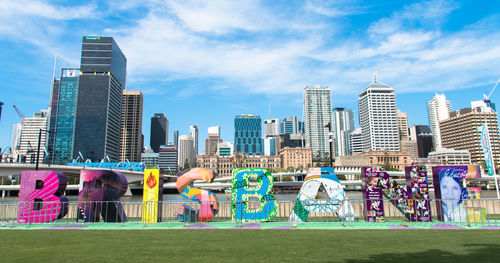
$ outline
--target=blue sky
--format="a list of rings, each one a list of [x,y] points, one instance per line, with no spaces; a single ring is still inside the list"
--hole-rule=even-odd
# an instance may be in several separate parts
[[[164,112],[170,122],[170,141],[174,130],[187,135],[190,125],[200,126],[200,152],[203,152],[208,126],[222,126],[222,139],[233,142],[233,116],[243,113],[255,113],[267,119],[270,103],[273,119],[302,114],[302,91],[305,86],[315,84],[330,85],[333,95],[333,106],[353,109],[357,113],[357,96],[371,81],[373,74],[396,90],[398,109],[408,113],[410,124],[427,124],[426,102],[437,92],[444,92],[455,110],[469,106],[471,100],[477,100],[500,79],[500,1],[359,1],[286,1],[176,0],[72,1],[16,0],[0,4],[0,101],[5,103],[0,124],[0,148],[10,145],[13,124],[20,121],[11,105],[17,105],[26,116],[31,116],[33,112],[48,107],[54,54],[58,56],[57,67],[79,67],[82,36],[113,36],[128,59],[127,90],[141,90],[144,94],[143,134],[148,147],[150,118],[156,112]],[[496,91],[491,99],[498,103],[500,91]]]

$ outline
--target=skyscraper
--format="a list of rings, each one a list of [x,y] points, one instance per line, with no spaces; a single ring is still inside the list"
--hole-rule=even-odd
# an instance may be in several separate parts
[[[190,136],[193,140],[193,143],[195,156],[198,155],[198,138],[199,130],[198,126],[194,125],[192,126],[190,126]]]
[[[235,152],[241,152],[247,155],[261,155],[263,152],[261,133],[262,131],[262,124],[260,116],[255,116],[252,114],[241,114],[243,115],[236,116],[234,120],[235,128],[235,134],[234,138]]]
[[[354,115],[352,110],[343,108],[334,108],[333,113],[333,129],[335,138],[334,143],[335,141],[335,156],[343,156],[350,155],[349,140],[350,134],[355,128],[354,119]]]
[[[49,130],[53,132],[49,134],[48,148],[49,154],[49,162],[53,162],[55,164],[64,164],[72,161],[74,151],[75,125],[77,106],[77,94],[78,96],[80,70],[77,68],[62,68],[60,79],[54,81],[49,124],[50,124]]]
[[[26,117],[23,122],[21,128],[19,143],[19,153],[21,157],[21,162],[36,163],[36,158],[38,146],[39,135],[41,135],[40,140],[40,146],[43,150],[47,138],[45,131],[40,133],[40,129],[45,130],[47,129],[48,121],[49,110],[42,110],[39,112],[35,112],[32,117]],[[41,149],[39,157],[39,163],[43,163],[43,161],[47,156],[44,151]]]
[[[305,87],[303,95],[304,102],[303,111],[307,146],[311,146],[313,157],[326,153],[330,153],[329,136],[328,128],[324,127],[330,123],[331,123],[333,129],[332,107],[331,98],[331,89],[327,86],[314,85]]]
[[[427,125],[413,125],[410,129],[410,136],[411,140],[416,142],[417,148],[417,154],[418,158],[427,158],[430,151],[431,153],[433,145],[433,144],[431,131]]]
[[[215,126],[213,127],[209,127],[208,130],[208,137],[205,141],[205,155],[214,155],[218,152],[217,151],[218,144],[223,142],[221,138],[220,137],[220,128],[219,126]]]
[[[396,111],[396,101],[394,89],[377,81],[376,75],[371,84],[359,94],[358,99],[360,124],[362,131],[363,151],[377,151],[381,150],[400,151],[400,147],[398,125]]]
[[[168,141],[168,132],[169,122],[164,113],[155,113],[151,120],[150,142],[150,146],[153,150],[155,152],[159,152],[159,147],[162,145],[166,145]]]
[[[160,146],[159,150],[158,167],[164,171],[166,173],[171,173],[175,174],[178,170],[178,152],[174,145],[169,143],[170,144]]]
[[[142,144],[142,125],[143,103],[143,94],[139,91],[123,90],[122,122],[121,143],[120,148],[120,161],[124,161],[128,160],[134,162],[141,162]]]
[[[178,130],[174,130],[173,134],[174,140],[174,142],[173,142],[176,149],[178,149],[179,132]]]
[[[444,94],[440,94],[436,93],[432,100],[427,102],[428,107],[428,111],[429,125],[430,126],[433,138],[433,144],[435,150],[443,147],[441,137],[440,121],[447,120],[450,116],[450,112],[451,108],[450,103],[446,98]]]
[[[475,108],[466,108],[450,113],[450,118],[447,119],[440,122],[441,135],[442,143],[442,147],[457,150],[468,150],[470,153],[472,163],[482,165],[484,162],[484,156],[480,141],[481,133],[477,128],[487,123],[494,162],[497,167],[500,163],[500,139],[498,126],[497,113],[493,111],[483,112],[481,107]]]
[[[186,161],[190,168],[191,168],[195,167],[196,159],[196,157],[194,151],[194,143],[192,138],[186,135],[183,135],[179,137],[178,162],[179,170],[183,170],[186,165]]]
[[[267,120],[264,120],[264,137],[276,137],[279,133],[279,119],[271,119]]]
[[[360,128],[356,128],[350,135],[349,146],[350,150],[350,154],[362,153],[363,152],[362,133],[362,129]]]
[[[120,156],[120,144],[122,109],[122,91],[126,86],[126,70],[127,60],[126,58],[112,37],[93,37],[87,36],[83,38],[77,108],[76,114],[73,156],[77,156],[80,151],[85,159],[89,159],[93,161],[99,161],[107,157],[112,161],[118,161]]]
[[[291,116],[280,120],[280,129],[279,133],[282,134],[303,134],[304,132],[304,123],[301,119],[296,116]]]
[[[396,112],[398,124],[399,137],[400,141],[407,140],[409,139],[409,131],[408,118],[408,114],[404,112],[402,112],[398,109],[397,108]]]

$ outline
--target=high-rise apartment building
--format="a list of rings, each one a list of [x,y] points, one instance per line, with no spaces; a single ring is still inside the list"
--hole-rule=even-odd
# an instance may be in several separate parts
[[[236,116],[234,120],[235,130],[234,143],[235,147],[234,151],[243,153],[248,156],[260,155],[263,153],[262,132],[262,124],[260,116],[256,116],[252,114],[241,114],[243,115]]]
[[[159,147],[162,145],[167,145],[168,139],[168,134],[169,122],[167,118],[164,113],[155,113],[151,120],[150,142],[150,146],[153,150],[155,152],[159,152]]]
[[[440,126],[440,122],[449,118],[450,116],[450,112],[451,108],[450,103],[446,98],[444,94],[440,94],[436,93],[432,100],[427,102],[428,110],[429,125],[432,133],[433,139],[433,145],[435,150],[436,150],[442,147],[441,132]]]
[[[279,133],[282,134],[303,134],[304,132],[304,123],[301,119],[296,116],[291,116],[280,120],[280,128]]]
[[[314,85],[305,87],[303,95],[304,102],[303,111],[306,139],[307,145],[311,147],[313,157],[326,153],[330,154],[329,135],[329,131],[326,127],[328,124],[333,125],[331,95],[331,89],[327,86]]]
[[[40,130],[47,130],[49,113],[49,110],[42,110],[39,112],[35,112],[32,117],[28,117],[24,118],[21,128],[19,143],[19,153],[21,162],[35,163],[38,147],[39,134],[40,136],[40,145],[41,149],[39,157],[39,163],[43,163],[44,159],[48,157],[43,150],[43,148],[46,143],[47,137],[47,133],[43,131],[40,134]]]
[[[142,143],[142,126],[143,104],[143,94],[139,91],[123,90],[122,125],[120,153],[120,161],[125,161],[127,160],[135,162],[139,162],[141,159],[141,155],[143,146]]]
[[[190,136],[193,140],[194,151],[195,155],[198,155],[198,138],[199,130],[198,126],[194,125],[192,126],[190,126]]]
[[[48,140],[47,147],[49,154],[49,158],[48,162],[56,164],[63,164],[71,162],[73,158],[74,139],[77,104],[77,99],[79,83],[80,70],[77,68],[62,68],[60,79],[54,80],[53,86],[49,126],[50,133],[48,135]]]
[[[376,76],[370,85],[359,94],[358,99],[360,124],[362,131],[363,151],[378,151],[382,150],[395,151],[400,151],[400,147],[398,125],[396,111],[396,103],[395,90],[388,86],[377,81]]]
[[[218,146],[218,144],[223,142],[221,138],[220,137],[220,126],[216,126],[212,127],[208,127],[208,137],[205,141],[205,155],[213,155],[217,154]]]
[[[357,128],[352,132],[351,132],[349,141],[350,155],[363,152],[362,130],[361,128]]]
[[[335,156],[343,156],[350,155],[349,140],[350,134],[355,128],[354,119],[354,115],[352,110],[343,108],[334,108],[333,113],[333,125],[335,149]]]
[[[492,152],[494,157],[494,161],[497,168],[500,163],[500,139],[499,135],[497,115],[495,111],[483,112],[479,106],[478,108],[466,108],[450,113],[450,118],[444,120],[439,123],[441,133],[442,147],[457,150],[468,150],[470,153],[472,163],[482,165],[484,162],[484,156],[480,140],[481,133],[477,128],[487,123],[491,145]]]
[[[85,36],[83,40],[81,57],[80,74],[78,93],[78,99],[76,117],[73,156],[77,156],[81,152],[85,159],[89,159],[92,161],[99,161],[108,157],[112,161],[118,161],[120,156],[121,121],[122,115],[122,90],[126,88],[126,70],[127,60],[126,58],[112,37],[93,37]]]
[[[279,133],[279,119],[271,119],[267,120],[264,120],[264,137],[276,137]]]
[[[409,131],[408,118],[408,114],[404,112],[402,112],[398,109],[397,108],[396,113],[398,125],[399,137],[400,141],[407,140],[409,139]]]
[[[410,138],[411,140],[416,142],[417,148],[417,154],[418,158],[427,158],[429,153],[430,152],[431,152],[433,147],[433,143],[432,139],[433,139],[431,131],[427,125],[413,125],[410,129]]]
[[[183,135],[179,137],[178,162],[178,167],[179,167],[181,171],[186,165],[186,161],[190,168],[196,167],[195,166],[196,160],[196,156],[194,152],[194,143],[192,138],[186,135]]]

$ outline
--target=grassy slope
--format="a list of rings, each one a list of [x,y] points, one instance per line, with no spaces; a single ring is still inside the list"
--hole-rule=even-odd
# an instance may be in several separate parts
[[[307,261],[322,262],[498,262],[500,253],[500,231],[492,230],[130,230],[126,231],[62,230],[18,231],[4,230],[0,232],[0,262],[303,262]]]

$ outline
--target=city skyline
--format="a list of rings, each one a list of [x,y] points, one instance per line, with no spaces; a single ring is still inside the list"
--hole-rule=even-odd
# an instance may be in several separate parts
[[[115,6],[97,3],[69,8],[36,0],[37,5],[31,5],[31,9],[21,8],[19,3],[11,3],[3,7],[5,28],[0,30],[2,49],[9,51],[0,55],[5,70],[0,73],[1,101],[5,103],[0,124],[0,148],[10,145],[13,124],[21,122],[11,105],[17,105],[26,117],[49,106],[54,53],[58,53],[56,72],[65,67],[79,67],[82,35],[110,36],[114,38],[128,59],[127,89],[144,92],[144,121],[158,111],[164,112],[171,123],[170,130],[179,130],[181,134],[188,134],[189,125],[198,125],[201,131],[211,126],[221,126],[222,140],[230,142],[234,140],[233,117],[246,112],[267,117],[267,105],[272,104],[272,118],[282,119],[294,115],[302,118],[302,89],[308,85],[323,84],[332,87],[332,106],[352,109],[357,117],[357,96],[370,82],[373,73],[377,73],[379,79],[396,90],[397,108],[408,114],[409,124],[428,124],[426,104],[437,92],[445,94],[454,111],[468,106],[472,100],[481,100],[483,93],[492,88],[497,79],[499,32],[498,3],[485,2],[459,1],[435,1],[369,5],[365,2],[326,6],[313,1],[292,5],[284,15],[278,15],[269,25],[251,24],[248,13],[270,14],[280,6],[268,6],[257,2],[243,4],[240,10],[229,2],[207,3],[189,11],[186,4],[173,1],[163,4],[173,14],[163,15],[158,3],[147,3],[143,8],[136,8],[133,1]],[[197,12],[207,12],[211,18],[215,14],[220,17],[236,10],[236,20],[215,20],[211,23],[191,18]],[[192,36],[195,44],[203,47],[190,55],[195,46],[187,45],[186,50],[180,50],[172,45]],[[148,34],[160,25],[174,33],[174,39]],[[158,62],[150,52],[156,52],[159,41],[166,41],[167,52],[159,52],[157,57],[169,62]],[[104,24],[85,17],[100,9]],[[409,10],[425,11],[427,23],[411,15]],[[112,11],[119,15],[131,14],[129,22],[115,21]],[[145,121],[143,125],[144,142],[149,142],[150,127]],[[40,30],[36,28],[59,24],[54,31]],[[324,44],[334,37],[341,41],[330,45]],[[198,141],[204,142],[208,134],[202,131]],[[283,20],[286,13],[294,11],[289,21]],[[275,35],[282,40],[268,46],[276,40],[269,35]],[[497,92],[491,98],[495,103],[500,96]],[[444,52],[452,42],[454,51]],[[195,74],[199,68],[206,68],[205,73]],[[9,17],[16,15],[18,22],[9,21]],[[363,36],[368,38],[367,45],[359,40]],[[310,18],[302,22],[300,12]],[[476,48],[471,47],[466,43],[472,39]],[[292,33],[284,29],[293,24]],[[317,39],[319,44],[308,46]],[[216,44],[202,44],[210,40]],[[372,66],[361,66],[376,61]],[[171,24],[177,18],[180,24]],[[197,107],[184,107],[191,104]]]

